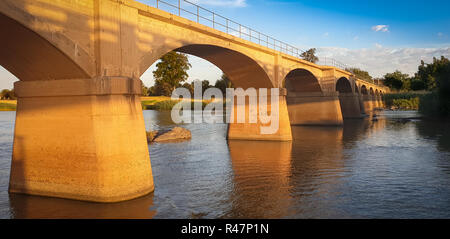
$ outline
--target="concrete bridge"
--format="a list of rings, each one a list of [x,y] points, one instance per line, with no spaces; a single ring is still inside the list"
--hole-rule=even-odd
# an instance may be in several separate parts
[[[0,64],[21,80],[14,84],[18,98],[10,184],[10,192],[31,194],[101,202],[115,202],[134,198],[151,192],[154,188],[140,98],[142,84],[139,78],[158,58],[173,50],[198,56],[215,64],[229,77],[236,87],[249,88],[280,88],[280,127],[277,133],[272,135],[260,135],[259,124],[229,124],[229,139],[268,140],[291,140],[291,125],[341,125],[345,118],[358,118],[370,113],[374,108],[382,106],[381,96],[386,92],[386,88],[357,79],[350,73],[335,67],[317,65],[273,49],[269,47],[269,37],[259,44],[228,33],[200,24],[197,17],[197,22],[130,0],[1,0],[0,5],[0,25],[1,39]]]

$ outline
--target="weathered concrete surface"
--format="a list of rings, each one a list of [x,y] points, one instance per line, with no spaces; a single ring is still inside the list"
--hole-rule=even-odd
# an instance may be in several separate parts
[[[361,118],[362,116],[360,108],[359,97],[357,94],[351,93],[339,93],[339,99],[343,118]]]
[[[361,114],[362,116],[363,114],[363,116],[367,114],[366,111],[364,101],[364,96],[360,94],[358,94],[358,101]]]
[[[369,113],[373,112],[374,107],[373,104],[373,100],[371,95],[363,95],[364,108],[366,113],[367,114],[371,114]]]
[[[259,116],[259,101],[255,104],[251,103],[247,96],[244,104],[239,103],[236,97],[235,98],[233,110],[228,128],[228,139],[233,140],[258,140],[281,141],[288,141],[292,140],[291,128],[289,120],[288,109],[286,103],[286,97],[283,89],[280,93],[279,100],[278,112],[272,109],[271,98],[270,94],[267,97],[267,112],[268,116],[274,115],[270,118],[278,118],[278,128],[274,133],[268,134],[262,133],[261,127],[270,127],[271,124],[275,126],[274,122],[262,122]],[[256,119],[256,123],[239,123],[238,116],[239,111],[245,112],[245,122],[250,122],[251,115],[258,116]]]
[[[330,93],[326,94],[319,92],[303,93],[293,92],[289,92],[287,98],[290,123],[293,125],[343,125],[343,119],[339,99],[338,97],[339,93]]]
[[[146,140],[145,128],[139,95],[142,83],[138,80],[116,78],[114,79],[86,79],[15,82],[15,88],[18,99],[9,192],[103,202],[115,202],[136,198],[154,190],[151,167]]]

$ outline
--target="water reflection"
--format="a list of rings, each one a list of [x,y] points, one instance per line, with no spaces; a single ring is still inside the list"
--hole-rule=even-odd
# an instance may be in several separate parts
[[[294,139],[293,143],[292,160],[292,177],[290,181],[292,190],[291,194],[296,202],[290,209],[289,217],[300,217],[304,218],[323,217],[332,217],[338,214],[341,218],[343,213],[332,210],[334,206],[339,203],[335,195],[339,193],[342,174],[345,170],[345,157],[343,151],[344,142],[343,144],[344,129],[339,127],[293,127],[292,130]]]
[[[421,121],[417,122],[417,132],[426,139],[435,140],[437,141],[437,146],[441,151],[445,151],[450,152],[450,121],[440,120],[430,120],[428,121]]]
[[[18,194],[10,194],[9,198],[12,217],[17,219],[28,218],[69,218],[82,219],[86,218],[109,219],[125,219],[129,218],[146,219],[151,219],[157,212],[151,209],[153,205],[153,196],[152,194],[129,201],[117,203],[92,203],[73,200],[69,200],[54,198],[34,196]]]
[[[291,158],[292,142],[243,141],[235,140],[229,140],[228,145],[230,152],[232,168],[234,173],[234,188],[230,199],[232,203],[232,208],[223,216],[229,218],[279,218],[289,213],[289,208],[291,203],[290,193],[291,187],[289,183],[291,172]]]

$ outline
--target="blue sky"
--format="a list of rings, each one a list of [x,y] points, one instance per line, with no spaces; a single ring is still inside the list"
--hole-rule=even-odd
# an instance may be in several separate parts
[[[450,1],[438,0],[419,1],[415,0],[379,0],[375,1],[339,0],[303,0],[299,1],[287,0],[278,1],[272,0],[190,0],[231,19],[302,49],[317,48],[319,56],[333,57],[342,62],[368,70],[371,74],[378,77],[398,69],[409,74],[414,74],[421,59],[430,62],[433,56],[443,55],[450,58]],[[220,77],[220,69],[201,59],[194,57],[190,57],[192,68],[189,72],[190,76],[189,80],[197,79],[214,81]],[[0,81],[0,88],[11,88],[14,77],[8,75],[4,70],[0,70],[0,77],[7,79]],[[155,67],[151,67],[141,78],[146,85],[153,85],[152,72]],[[155,0],[139,0],[140,2],[154,4]],[[170,2],[178,2],[173,0],[163,0]]]

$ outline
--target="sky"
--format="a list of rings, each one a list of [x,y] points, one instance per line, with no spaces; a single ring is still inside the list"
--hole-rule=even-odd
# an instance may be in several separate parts
[[[297,1],[289,0],[276,1],[272,0],[190,0],[199,5],[256,30],[304,50],[311,48],[317,48],[318,58],[331,57],[351,66],[355,66],[368,71],[373,77],[380,77],[387,73],[397,70],[412,75],[416,72],[421,60],[431,62],[433,57],[450,56],[450,1],[444,0],[430,0],[426,1],[418,0],[364,0],[301,0]],[[220,78],[221,72],[217,67],[202,59],[190,55],[189,59],[192,67],[189,71],[189,82],[196,79],[203,80],[208,80],[213,83]],[[0,69],[0,89],[7,88],[12,88],[12,82],[18,80],[4,69]],[[141,78],[146,86],[153,85],[152,71],[156,68],[153,64],[144,74]],[[155,0],[138,0],[143,3],[154,5]],[[164,0],[164,1],[177,3],[177,0]]]

